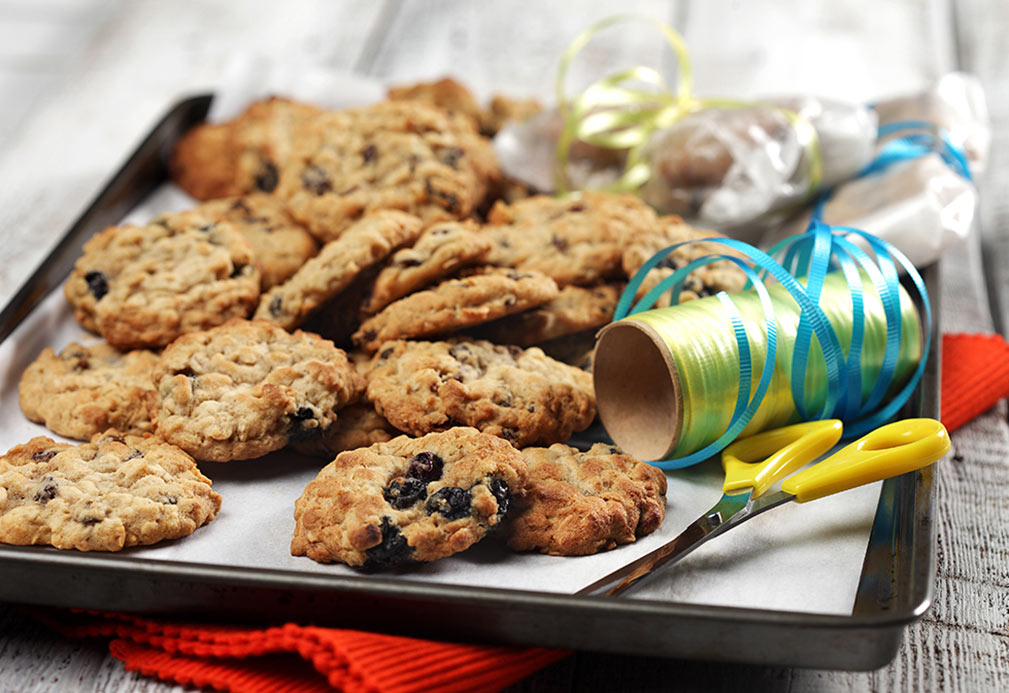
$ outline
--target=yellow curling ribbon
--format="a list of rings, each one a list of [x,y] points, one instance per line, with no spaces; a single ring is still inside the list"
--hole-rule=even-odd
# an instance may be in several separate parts
[[[737,100],[695,97],[692,93],[692,73],[690,57],[683,38],[672,28],[660,22],[634,15],[618,15],[598,22],[576,37],[563,54],[558,69],[555,86],[557,106],[563,122],[556,149],[555,190],[562,195],[572,191],[568,170],[571,146],[576,140],[608,149],[627,150],[624,171],[616,182],[599,189],[610,192],[634,192],[652,176],[651,165],[644,159],[644,150],[653,133],[669,126],[690,114],[705,108],[746,108],[764,106],[778,110],[790,122],[808,158],[810,196],[819,188],[823,174],[822,152],[816,130],[809,121],[789,109],[764,104]],[[642,22],[660,30],[676,56],[680,72],[675,94],[658,71],[646,66],[639,66],[622,70],[595,82],[569,101],[565,93],[565,84],[568,71],[576,55],[601,31],[611,26],[632,21]]]

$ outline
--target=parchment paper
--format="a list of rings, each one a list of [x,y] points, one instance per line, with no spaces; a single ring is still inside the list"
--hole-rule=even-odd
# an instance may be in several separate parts
[[[879,493],[879,483],[803,505],[789,504],[761,516],[716,539],[632,594],[636,597],[689,603],[850,615]],[[128,553],[153,561],[166,560],[339,575],[357,574],[346,566],[317,564],[309,559],[289,555],[294,502],[325,462],[281,451],[256,460],[199,464],[223,498],[222,510],[215,520],[186,538],[153,547],[130,549]],[[689,470],[670,473],[666,519],[658,531],[634,544],[589,557],[560,557],[511,553],[500,539],[489,537],[468,551],[434,563],[403,568],[392,574],[398,579],[549,592],[573,592],[669,540],[717,501],[721,494],[721,468],[714,459]],[[46,345],[60,351],[69,341],[96,341],[75,323],[61,291],[54,291],[0,347],[0,363],[4,364],[0,386],[0,449],[6,450],[37,435],[60,438],[23,417],[17,402],[17,383],[24,369]],[[194,202],[174,186],[166,185],[129,215],[126,221],[143,222],[159,212],[186,208]],[[383,90],[356,77],[333,76],[342,89],[338,99],[321,99],[331,107],[379,99]],[[224,90],[218,117],[225,117],[242,103],[242,92]],[[257,83],[256,96],[282,91],[266,78]],[[238,65],[234,84],[253,84]],[[322,78],[312,78],[313,90],[324,93]]]

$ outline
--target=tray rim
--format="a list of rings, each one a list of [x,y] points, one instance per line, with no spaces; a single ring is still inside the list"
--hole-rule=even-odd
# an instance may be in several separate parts
[[[281,603],[261,606],[254,615],[284,618],[284,612],[298,617],[298,607],[278,610],[297,593],[312,605],[316,599],[334,599],[344,606],[356,599],[393,601],[421,613],[436,605],[455,606],[460,613],[472,608],[485,610],[511,627],[457,623],[434,630],[436,636],[473,637],[480,640],[664,656],[848,669],[874,669],[887,663],[895,655],[904,627],[922,616],[931,605],[936,571],[933,518],[934,490],[932,467],[884,482],[851,615],[822,614],[581,595],[443,584],[367,575],[351,577],[293,571],[146,559],[132,554],[67,553],[48,547],[0,546],[0,599],[52,606],[154,611],[171,602],[170,614],[236,615],[230,604],[206,603],[207,595],[222,587],[275,596]],[[99,229],[115,222],[167,176],[167,160],[171,145],[184,130],[205,118],[214,94],[201,93],[176,100],[0,313],[0,343],[65,278],[84,241]],[[698,652],[682,638],[651,648],[636,638],[589,637],[583,632],[558,633],[548,625],[551,617],[573,624],[587,622],[622,623],[628,621],[660,628],[676,623],[714,626],[716,632],[706,634],[733,647]],[[933,346],[916,399],[916,415],[939,417],[939,348],[938,305],[940,268],[937,263],[925,273],[934,315]],[[96,605],[94,597],[66,590],[66,574],[78,571],[120,584],[174,585],[193,593],[170,595],[112,595],[112,604]],[[799,639],[788,652],[762,643],[746,646],[754,634],[776,633],[786,640],[783,630],[832,638],[833,645],[817,655]],[[508,622],[507,611],[542,610],[549,619],[532,618],[533,630]],[[304,614],[334,625],[344,618],[314,608]],[[96,591],[103,600],[110,596],[106,589]],[[724,631],[732,623],[739,636]],[[839,635],[848,647],[837,647]],[[383,629],[411,632],[394,626]]]

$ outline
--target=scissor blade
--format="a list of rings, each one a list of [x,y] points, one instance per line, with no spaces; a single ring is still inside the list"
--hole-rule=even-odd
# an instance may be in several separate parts
[[[608,596],[618,595],[660,567],[683,557],[709,539],[713,538],[733,524],[737,514],[745,512],[750,502],[750,492],[749,493],[726,494],[707,512],[692,523],[676,537],[662,546],[598,580],[575,593],[578,594],[602,593]]]

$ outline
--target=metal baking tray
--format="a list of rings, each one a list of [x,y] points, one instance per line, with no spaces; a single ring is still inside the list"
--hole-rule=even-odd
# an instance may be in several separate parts
[[[51,548],[0,546],[0,600],[30,604],[140,612],[164,616],[265,623],[296,621],[442,639],[803,667],[863,670],[881,667],[895,657],[905,626],[923,615],[931,604],[936,570],[933,518],[933,471],[931,467],[883,483],[851,615],[826,615],[640,600],[422,583],[373,575],[343,576],[144,559],[140,556],[62,552]],[[167,178],[167,159],[178,136],[205,117],[213,96],[200,95],[178,102],[161,120],[0,315],[0,342],[68,275],[85,241],[95,232],[116,222]],[[939,345],[937,324],[924,378],[905,415],[939,417]],[[938,298],[939,268],[936,264],[924,273],[933,303]]]

